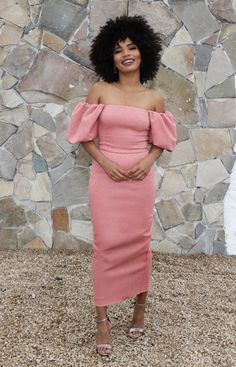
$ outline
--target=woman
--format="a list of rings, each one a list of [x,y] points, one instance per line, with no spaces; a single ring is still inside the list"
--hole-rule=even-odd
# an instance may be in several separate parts
[[[131,297],[137,296],[128,336],[137,340],[144,332],[144,320],[145,302],[150,286],[151,258],[150,244],[152,216],[155,199],[154,163],[165,148],[169,151],[174,150],[176,139],[175,120],[170,112],[166,112],[162,96],[155,91],[147,88],[144,84],[147,80],[153,79],[159,67],[161,46],[160,39],[142,16],[121,16],[107,22],[93,41],[90,53],[90,57],[96,72],[102,79],[92,87],[86,101],[78,104],[73,111],[66,138],[71,144],[81,143],[93,159],[88,189],[94,235],[92,267],[92,277],[98,329],[96,341],[96,351],[102,355],[110,355],[112,348],[110,332],[111,324],[106,307]],[[97,137],[99,138],[99,147],[92,141]],[[148,143],[152,145],[148,151]]]

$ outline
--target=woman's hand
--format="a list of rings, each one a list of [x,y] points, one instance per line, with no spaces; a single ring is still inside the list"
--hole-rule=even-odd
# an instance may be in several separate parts
[[[128,171],[129,177],[129,179],[138,180],[142,180],[146,177],[150,170],[154,162],[152,158],[148,156],[147,156],[136,164],[132,169]]]
[[[117,181],[128,180],[129,178],[128,172],[121,167],[121,166],[109,159],[106,159],[101,165],[102,167],[109,177],[115,181]]]

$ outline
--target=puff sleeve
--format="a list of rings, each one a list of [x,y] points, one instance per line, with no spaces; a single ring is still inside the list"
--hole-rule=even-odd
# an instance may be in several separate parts
[[[175,119],[172,114],[168,111],[160,113],[153,111],[149,111],[150,127],[149,143],[150,143],[160,148],[164,149],[168,151],[173,151],[176,145],[176,140],[177,136],[176,131],[176,123]]]
[[[73,144],[77,144],[81,142],[84,142],[93,140],[97,137],[98,133],[98,126],[97,121],[105,105],[99,104],[91,104],[84,102],[80,102],[74,109],[72,113],[66,135],[66,139],[69,143]]]

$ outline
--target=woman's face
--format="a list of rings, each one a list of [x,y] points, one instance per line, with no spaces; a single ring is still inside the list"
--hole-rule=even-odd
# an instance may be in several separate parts
[[[121,72],[128,72],[136,70],[140,68],[141,60],[141,54],[138,48],[134,42],[129,38],[128,37],[123,41],[119,41],[115,46],[113,56],[114,64],[117,69]]]

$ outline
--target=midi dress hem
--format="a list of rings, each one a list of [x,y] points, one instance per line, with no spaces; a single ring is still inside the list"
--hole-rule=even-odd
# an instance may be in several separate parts
[[[102,307],[109,306],[113,305],[118,304],[128,299],[136,297],[138,294],[146,292],[150,292],[151,291],[151,287],[150,286],[147,288],[145,288],[137,290],[137,291],[130,294],[126,296],[125,295],[121,297],[114,298],[113,300],[103,301],[102,302],[94,301],[95,306],[98,307]]]

